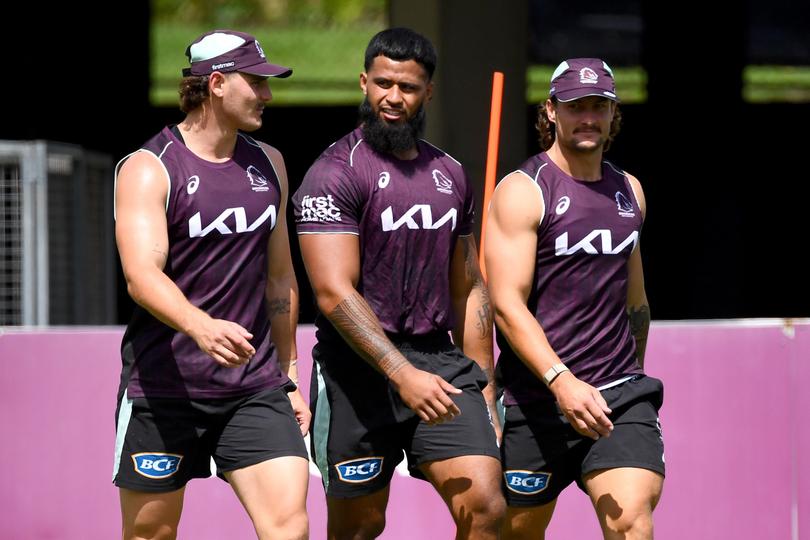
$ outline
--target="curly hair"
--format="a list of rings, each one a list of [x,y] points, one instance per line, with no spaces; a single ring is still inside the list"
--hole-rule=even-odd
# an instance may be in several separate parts
[[[180,108],[182,112],[187,113],[199,107],[209,96],[208,85],[209,75],[203,76],[194,76],[184,77],[179,84],[179,88]]]
[[[535,126],[539,134],[538,139],[541,151],[546,151],[553,145],[555,138],[555,130],[554,125],[548,118],[545,108],[545,103],[538,104],[538,113],[537,122]],[[617,102],[615,110],[614,116],[610,126],[610,130],[606,141],[603,148],[603,152],[608,152],[612,142],[620,131],[622,118],[621,111]],[[557,103],[556,98],[552,98],[552,102],[556,107]]]

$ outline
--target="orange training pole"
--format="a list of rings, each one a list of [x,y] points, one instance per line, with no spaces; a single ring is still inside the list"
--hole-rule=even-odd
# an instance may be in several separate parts
[[[498,156],[500,127],[503,92],[504,76],[502,72],[493,72],[493,78],[489,132],[485,176],[484,197],[483,202],[481,239],[479,251],[479,263],[484,279],[487,279],[484,261],[484,250],[486,225],[490,201],[495,188]]]

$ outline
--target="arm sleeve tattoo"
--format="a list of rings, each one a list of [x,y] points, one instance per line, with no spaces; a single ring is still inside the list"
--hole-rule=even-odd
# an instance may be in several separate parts
[[[628,313],[630,324],[632,334],[635,340],[639,365],[643,368],[647,337],[650,324],[650,310],[648,305],[642,305],[637,307],[633,306],[628,308]]]
[[[398,351],[385,334],[378,320],[366,302],[359,293],[354,292],[339,303],[329,315],[329,319],[350,346],[374,368],[389,378],[400,369],[408,363],[407,359]]]
[[[268,318],[271,319],[277,315],[280,314],[290,313],[290,309],[291,305],[290,299],[286,298],[273,298],[268,300],[267,305],[267,310]]]
[[[477,292],[479,296],[479,305],[476,311],[476,318],[475,325],[479,332],[481,338],[485,338],[491,334],[493,323],[493,318],[490,305],[490,299],[488,289],[482,277],[471,237],[460,239],[463,243],[465,263],[465,271],[468,282],[472,284],[473,292]]]

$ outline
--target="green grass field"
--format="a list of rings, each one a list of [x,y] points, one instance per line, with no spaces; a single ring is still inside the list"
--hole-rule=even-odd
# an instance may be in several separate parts
[[[245,28],[244,31],[254,34],[260,42],[270,62],[291,67],[294,71],[292,78],[271,81],[274,103],[281,105],[340,104],[355,104],[359,102],[359,75],[363,69],[363,52],[370,38],[383,27],[368,26],[351,28],[284,28],[280,29],[254,28]],[[152,26],[151,102],[155,105],[173,105],[177,103],[177,85],[181,76],[181,69],[188,66],[184,52],[187,45],[196,37],[208,29],[203,27],[171,25],[158,23]]]
[[[270,28],[266,26],[243,29],[257,36],[271,62],[291,67],[294,71],[292,78],[271,81],[275,105],[353,105],[359,102],[358,78],[363,66],[363,52],[369,40],[382,26],[367,24],[358,26],[326,28],[302,27]],[[152,49],[150,100],[154,106],[171,106],[177,104],[177,88],[182,68],[188,66],[184,55],[185,47],[196,37],[208,29],[202,26],[158,22],[152,25],[151,45]],[[810,102],[810,67],[748,66],[744,72],[744,100],[754,103],[777,102]],[[639,67],[614,68],[618,94],[624,103],[643,103],[646,99],[646,72]],[[530,66],[527,75],[526,97],[529,103],[537,103],[546,97],[553,66]]]

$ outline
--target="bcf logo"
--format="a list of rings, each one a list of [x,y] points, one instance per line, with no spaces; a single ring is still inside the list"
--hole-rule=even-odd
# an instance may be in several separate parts
[[[378,476],[382,470],[383,457],[368,457],[341,462],[335,465],[340,479],[345,482],[352,483],[361,483],[369,481]]]
[[[137,472],[144,477],[155,479],[161,479],[170,477],[176,473],[183,456],[175,454],[157,453],[141,453],[131,455]]]
[[[552,473],[515,470],[511,470],[504,473],[507,488],[512,491],[524,495],[533,495],[541,492],[547,487]]]

